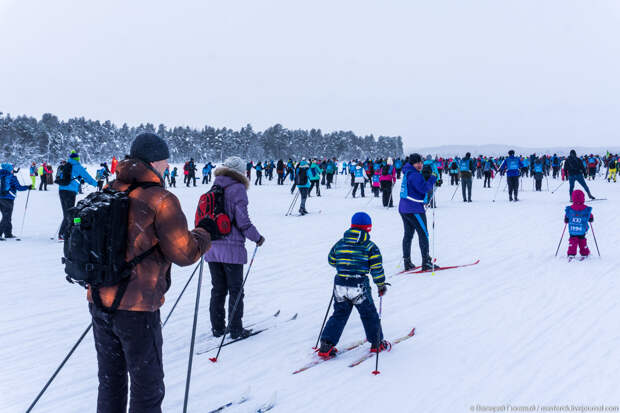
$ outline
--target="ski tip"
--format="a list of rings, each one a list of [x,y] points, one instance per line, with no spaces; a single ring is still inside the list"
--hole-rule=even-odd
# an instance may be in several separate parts
[[[415,332],[416,328],[414,327],[410,332],[408,335],[410,337],[414,336],[415,334]]]
[[[277,310],[276,313],[274,313],[273,317],[275,317],[279,316],[281,310]]]
[[[295,313],[291,318],[290,320],[296,320],[298,316],[298,313]]]
[[[375,376],[380,374],[380,371],[376,370],[371,372],[373,373],[371,374],[375,375]]]
[[[209,358],[210,361],[214,363],[218,362],[217,361],[217,358],[215,357],[211,357],[213,358]]]

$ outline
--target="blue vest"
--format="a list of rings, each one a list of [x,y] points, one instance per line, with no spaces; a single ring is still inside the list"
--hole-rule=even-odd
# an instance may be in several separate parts
[[[466,171],[470,171],[470,163],[471,159],[463,159],[460,163],[460,171],[462,172]]]
[[[534,164],[534,172],[537,173],[543,173],[543,164],[538,162]]]
[[[364,171],[364,169],[362,168],[356,168],[355,171],[355,177],[363,177]]]
[[[567,206],[565,212],[568,219],[568,224],[569,234],[572,236],[584,236],[588,230],[589,226],[588,222],[591,214],[592,208],[588,207],[581,211],[576,211],[569,206]]]
[[[508,158],[506,161],[506,166],[508,170],[519,170],[519,159],[517,158]]]

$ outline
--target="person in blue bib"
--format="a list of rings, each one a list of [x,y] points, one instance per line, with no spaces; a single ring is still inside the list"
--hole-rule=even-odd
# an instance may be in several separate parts
[[[519,178],[521,174],[521,169],[523,168],[523,164],[519,158],[514,156],[515,152],[514,150],[511,150],[508,152],[509,156],[505,159],[500,167],[500,172],[506,171],[507,180],[509,196],[509,201],[513,201],[517,202],[518,200]]]
[[[587,244],[586,234],[589,229],[589,225],[593,220],[592,208],[585,204],[585,197],[584,192],[578,189],[573,191],[572,196],[572,205],[566,207],[564,220],[568,227],[570,237],[567,254],[569,258],[575,257],[578,248],[582,257],[587,257],[590,253]]]
[[[424,205],[426,196],[433,188],[437,179],[435,175],[431,175],[426,181],[421,173],[423,167],[423,163],[421,155],[415,153],[409,156],[408,162],[403,167],[403,177],[400,195],[399,210],[404,226],[404,232],[402,244],[404,265],[405,271],[411,270],[415,267],[411,260],[411,245],[414,234],[417,233],[418,237],[422,260],[422,268],[426,270],[433,268],[433,263],[429,253],[429,236],[426,215]],[[436,264],[434,268],[439,268]]]
[[[543,160],[540,158],[538,158],[534,160],[533,165],[533,177],[535,181],[535,190],[540,192],[541,190],[542,192],[542,183],[544,171]]]
[[[459,168],[460,175],[461,179],[461,183],[463,202],[472,202],[471,198],[473,173],[475,169],[475,162],[471,158],[470,152],[467,152],[464,158],[460,161]]]

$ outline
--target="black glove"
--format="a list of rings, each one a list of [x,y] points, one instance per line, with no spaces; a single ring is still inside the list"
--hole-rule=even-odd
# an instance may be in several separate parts
[[[211,236],[211,240],[217,240],[221,238],[222,237],[217,225],[214,220],[207,216],[208,217],[204,217],[198,224],[198,227],[202,228],[207,231],[210,235]]]
[[[383,285],[378,287],[378,293],[379,297],[381,297],[386,294],[387,290],[387,284],[385,284]]]
[[[263,245],[265,241],[265,239],[262,235],[259,240],[256,243],[258,247],[259,245],[259,247]]]
[[[438,179],[436,182],[436,186],[439,187],[441,186],[443,182],[442,179]]]
[[[592,221],[593,223],[593,217],[590,217],[588,221],[591,223]]]
[[[565,223],[567,224],[569,221],[567,217],[565,217],[564,220]]]

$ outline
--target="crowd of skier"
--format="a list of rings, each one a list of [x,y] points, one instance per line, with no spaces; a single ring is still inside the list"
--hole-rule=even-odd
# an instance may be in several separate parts
[[[523,178],[532,177],[534,191],[543,191],[543,181],[556,180],[569,183],[570,206],[565,209],[565,222],[569,232],[568,258],[590,255],[585,236],[593,219],[592,208],[586,205],[584,192],[573,189],[578,182],[591,200],[595,199],[587,184],[587,180],[603,179],[616,183],[618,154],[577,156],[574,150],[568,156],[542,155],[517,156],[512,150],[502,157],[470,155],[447,157],[415,154],[405,157],[339,161],[333,158],[245,161],[233,155],[216,166],[209,160],[201,169],[202,181],[196,176],[200,168],[193,158],[183,164],[185,187],[207,186],[208,192],[201,198],[193,230],[189,230],[178,199],[165,188],[175,188],[179,169],[168,164],[169,153],[167,144],[155,134],[142,134],[132,144],[131,153],[119,162],[116,158],[100,164],[93,177],[81,163],[79,155],[75,150],[54,171],[50,163],[32,164],[29,170],[30,182],[23,186],[17,178],[18,169],[9,163],[2,163],[0,173],[0,237],[15,238],[11,219],[16,192],[36,189],[46,191],[49,184],[57,183],[63,216],[56,238],[65,243],[65,265],[69,277],[87,286],[99,365],[99,388],[98,411],[121,411],[127,403],[127,373],[131,376],[131,411],[159,411],[164,393],[162,364],[147,361],[161,360],[161,327],[159,312],[168,285],[171,264],[190,265],[203,257],[210,269],[212,286],[209,310],[213,336],[238,340],[250,337],[253,331],[243,327],[243,266],[249,262],[244,241],[250,240],[261,246],[266,241],[249,219],[247,191],[251,185],[260,186],[275,179],[278,186],[289,186],[293,197],[289,212],[299,198],[299,215],[307,215],[306,200],[338,185],[338,176],[349,189],[345,198],[367,197],[366,184],[372,197],[380,198],[383,207],[392,208],[398,200],[398,212],[403,223],[402,253],[404,272],[441,270],[430,253],[427,208],[436,208],[435,192],[447,174],[455,195],[460,185],[463,203],[472,203],[473,180],[483,180],[483,188],[491,188],[492,181],[499,175],[498,190],[505,177],[509,202],[518,202]],[[371,274],[381,297],[387,292],[387,286],[380,248],[369,239],[373,221],[367,213],[354,214],[343,237],[330,250],[327,262],[336,269],[333,292],[334,312],[321,331],[318,357],[328,360],[337,353],[336,346],[353,307],[358,308],[372,353],[388,349],[390,345],[383,337],[378,313],[372,300],[367,273]],[[132,257],[129,277],[117,278],[118,284],[88,282],[88,262],[73,263],[78,255],[73,249],[86,248],[70,238],[88,228],[79,224],[86,217],[75,212],[98,208],[97,202],[76,205],[76,198],[86,184],[93,186],[97,193],[124,191],[129,199],[141,201],[128,206],[127,257]],[[422,262],[416,267],[411,257],[412,240],[417,233]],[[156,340],[145,343],[143,328]],[[394,200],[394,185],[402,179],[400,187]],[[228,296],[228,314],[225,309]]]

